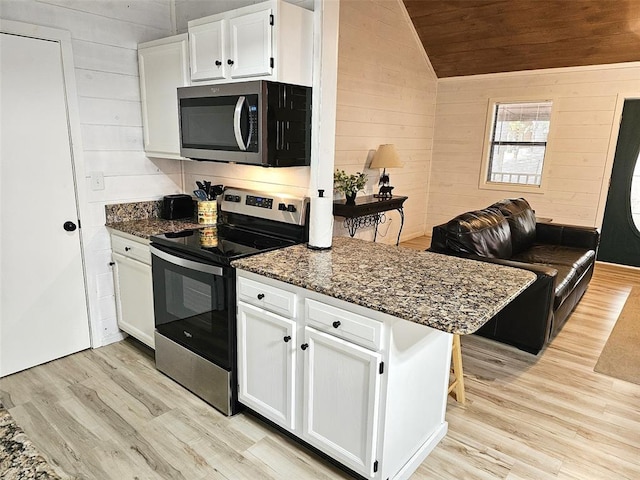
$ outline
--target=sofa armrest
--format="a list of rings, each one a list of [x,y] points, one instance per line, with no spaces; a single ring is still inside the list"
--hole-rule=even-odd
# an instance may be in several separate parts
[[[599,244],[600,234],[597,228],[562,224],[548,223],[536,223],[536,242],[543,244],[561,245],[570,247],[583,248],[596,251]]]
[[[543,265],[526,263],[507,259],[492,258],[479,256],[478,255],[458,252],[453,252],[449,250],[445,250],[435,247],[432,243],[432,247],[426,250],[431,252],[436,253],[479,261],[517,268],[527,270],[532,272],[539,276],[552,277],[554,285],[558,272],[554,268]]]
[[[506,266],[527,270],[532,272],[539,276],[543,276],[552,277],[554,280],[558,273],[556,269],[543,265],[527,263],[505,259],[489,258],[472,255],[465,258]]]

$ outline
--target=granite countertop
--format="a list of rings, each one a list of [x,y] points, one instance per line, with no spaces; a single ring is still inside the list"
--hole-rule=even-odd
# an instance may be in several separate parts
[[[136,236],[141,238],[148,239],[154,235],[171,232],[176,232],[188,229],[200,228],[204,226],[199,224],[192,219],[170,220],[166,220],[159,218],[148,218],[146,219],[130,220],[126,221],[107,223],[106,227]]]
[[[375,243],[346,237],[334,237],[332,249],[322,251],[309,249],[303,244],[252,256],[232,262],[234,267],[275,279],[397,317],[451,333],[468,334],[477,330],[535,280],[535,274],[525,270],[450,256]]]
[[[200,228],[204,225],[199,225],[196,219],[192,218],[176,220],[167,220],[160,218],[162,205],[162,201],[158,200],[106,205],[105,208],[106,222],[105,227],[129,234],[148,240],[151,236],[165,233],[182,231],[188,229]]]

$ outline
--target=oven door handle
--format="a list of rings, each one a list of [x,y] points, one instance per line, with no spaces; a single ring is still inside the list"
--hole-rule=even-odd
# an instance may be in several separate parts
[[[223,276],[223,270],[221,267],[212,265],[205,264],[182,258],[171,254],[150,245],[150,250],[151,254],[156,256],[161,259],[175,265],[204,273],[212,274],[218,276]]]
[[[246,100],[246,96],[240,96],[237,101],[234,112],[234,121],[233,125],[235,137],[238,146],[241,151],[246,151],[247,147],[245,143],[242,135],[241,120],[242,111]]]

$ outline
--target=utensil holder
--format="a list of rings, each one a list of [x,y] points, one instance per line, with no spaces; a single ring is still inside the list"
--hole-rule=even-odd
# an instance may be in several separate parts
[[[217,222],[217,201],[199,201],[198,204],[198,213],[197,211],[198,224],[209,225],[215,225]]]

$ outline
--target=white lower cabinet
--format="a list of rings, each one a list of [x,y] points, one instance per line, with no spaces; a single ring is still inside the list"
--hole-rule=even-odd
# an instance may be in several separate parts
[[[267,418],[291,430],[295,428],[294,394],[295,394],[296,325],[294,321],[241,302],[238,306],[238,355],[239,389],[238,395],[241,402],[259,412]]]
[[[305,327],[304,345],[308,346],[304,352],[304,410],[303,439],[356,471],[372,476],[377,435],[381,355],[312,328]]]
[[[451,351],[451,334],[413,323],[246,271],[237,270],[238,293],[238,370],[240,402],[364,477],[379,480],[409,478],[447,431],[445,413]]]
[[[151,260],[148,242],[141,239],[139,241],[113,233],[111,236],[112,246],[113,271],[118,324],[119,328],[152,348],[155,348],[154,335],[154,316]]]

